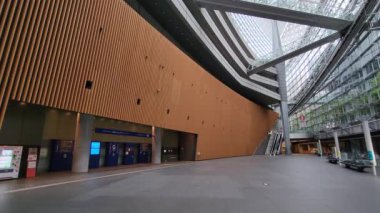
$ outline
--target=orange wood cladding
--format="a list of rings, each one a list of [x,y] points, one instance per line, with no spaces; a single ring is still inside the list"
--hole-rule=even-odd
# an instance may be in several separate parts
[[[217,80],[188,57],[121,0],[65,0],[59,1],[49,0],[45,1],[23,0],[0,0],[0,27],[1,31],[0,50],[1,61],[0,66],[0,119],[2,123],[9,100],[13,100],[115,119],[128,121],[198,134],[197,152],[201,152],[197,160],[252,154],[277,118],[277,114],[257,105],[242,97]],[[85,89],[86,81],[93,81],[92,89]]]

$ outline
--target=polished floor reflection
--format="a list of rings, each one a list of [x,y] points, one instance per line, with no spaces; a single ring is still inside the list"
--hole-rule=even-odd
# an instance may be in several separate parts
[[[327,163],[324,159],[313,156],[293,156],[289,157],[266,157],[262,156],[233,158],[172,165],[162,168],[157,167],[136,169],[131,172],[120,170],[111,172],[105,171],[96,173],[84,174],[73,179],[68,176],[48,182],[34,180],[34,184],[27,184],[28,180],[20,187],[15,187],[15,181],[0,181],[0,204],[2,213],[34,212],[59,213],[108,212],[242,212],[287,212],[291,213],[302,212],[343,212],[347,213],[366,212],[377,212],[380,208],[380,178],[367,173],[361,173]],[[7,185],[14,186],[7,189]]]

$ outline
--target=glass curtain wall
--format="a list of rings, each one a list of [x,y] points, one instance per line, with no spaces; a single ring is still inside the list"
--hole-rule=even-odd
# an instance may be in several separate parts
[[[357,123],[363,119],[376,119],[380,117],[380,31],[373,31],[371,32],[366,32],[361,35],[362,40],[333,71],[332,73],[322,86],[318,88],[315,94],[304,107],[292,116],[291,115],[291,131],[304,130],[311,132],[317,132],[329,129],[333,127],[346,127]]]

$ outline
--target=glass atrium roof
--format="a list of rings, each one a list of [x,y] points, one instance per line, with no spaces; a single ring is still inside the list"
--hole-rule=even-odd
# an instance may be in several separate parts
[[[306,101],[314,90],[338,62],[330,63],[333,58],[341,58],[352,40],[351,35],[356,36],[359,30],[357,26],[363,26],[363,8],[374,8],[374,1],[360,0],[169,0],[181,14],[204,47],[207,47],[211,54],[224,68],[219,72],[228,72],[240,85],[253,91],[257,96],[257,100],[264,100],[265,104],[269,105],[278,103],[281,99],[278,79],[279,73],[273,66],[285,62],[287,94],[289,102],[294,102],[296,107],[290,109],[291,111],[296,109]],[[356,29],[354,33],[350,33],[352,29]]]
[[[336,18],[347,20],[353,20],[356,14],[360,10],[360,6],[363,2],[363,0],[243,0],[243,1],[255,3],[272,6],[279,7],[286,9],[294,10],[308,13]]]
[[[230,13],[236,28],[239,32],[242,38],[250,49],[255,57],[252,65],[259,66],[298,49],[338,32],[334,30],[287,22],[279,22],[279,29],[281,38],[282,54],[274,53],[272,49],[272,36],[271,34],[272,20],[234,13]],[[286,61],[287,83],[287,87],[288,97],[290,101],[295,98],[312,75],[316,74],[328,60],[333,53],[339,42],[339,39],[334,41],[320,46]],[[312,14],[344,20],[352,21],[361,10],[365,0],[242,0],[247,2],[278,7]]]

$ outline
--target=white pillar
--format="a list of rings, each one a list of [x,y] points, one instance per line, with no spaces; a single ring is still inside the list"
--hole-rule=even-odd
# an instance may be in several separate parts
[[[335,151],[335,153],[336,159],[337,157],[340,162],[341,157],[339,143],[338,137],[338,133],[335,131],[334,130],[333,135],[334,139],[336,148]]]
[[[161,164],[161,158],[162,140],[163,131],[161,128],[153,127],[152,128],[152,136],[153,134],[152,141],[152,163],[155,164]]]
[[[90,149],[90,145],[92,137],[93,129],[94,117],[89,115],[84,115],[79,113],[77,114],[76,129],[75,140],[74,144],[73,157],[72,172],[88,172],[89,162]]]
[[[372,161],[373,167],[373,172],[375,176],[376,174],[376,164],[377,164],[375,155],[373,146],[372,139],[369,126],[368,121],[363,121],[362,124],[363,131],[366,145],[368,156],[371,161]]]
[[[323,148],[321,142],[321,140],[318,140],[318,144],[320,153],[320,157],[324,156],[323,155]]]

